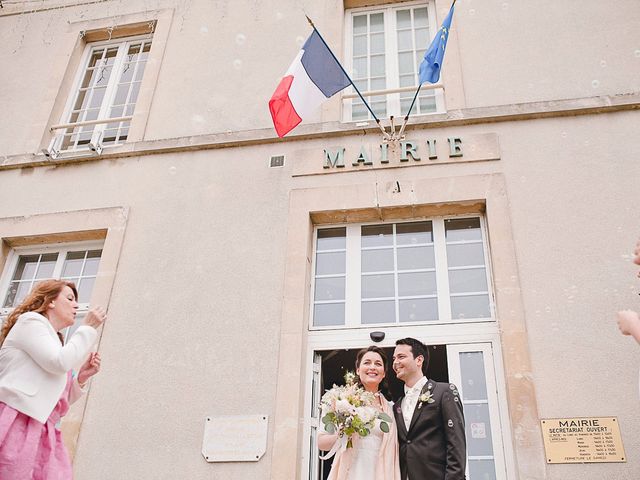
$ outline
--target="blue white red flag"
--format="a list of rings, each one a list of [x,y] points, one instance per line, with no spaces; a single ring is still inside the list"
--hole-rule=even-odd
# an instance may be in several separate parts
[[[280,82],[269,102],[269,106],[275,129],[279,137],[283,137],[299,124],[305,118],[309,117],[326,100],[352,83],[333,54],[315,29],[314,29]]]

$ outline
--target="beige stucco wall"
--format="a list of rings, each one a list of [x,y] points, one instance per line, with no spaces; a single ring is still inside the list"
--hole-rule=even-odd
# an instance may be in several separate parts
[[[640,468],[640,422],[638,418],[638,345],[618,334],[612,314],[620,308],[638,308],[637,284],[628,254],[637,236],[640,168],[633,154],[639,151],[637,102],[621,112],[603,109],[575,117],[556,112],[544,119],[532,114],[497,123],[467,118],[471,109],[520,103],[549,101],[537,109],[554,109],[555,100],[638,91],[638,33],[628,26],[638,24],[640,11],[634,1],[619,2],[614,9],[600,2],[544,2],[533,7],[517,2],[459,2],[450,48],[443,76],[459,71],[462,77],[449,80],[448,104],[460,110],[463,120],[447,118],[436,124],[423,123],[407,131],[408,138],[497,135],[500,160],[429,165],[358,172],[324,173],[320,163],[316,175],[299,175],[299,165],[328,146],[345,145],[349,162],[362,145],[378,145],[381,136],[373,131],[338,131],[331,122],[300,128],[309,135],[275,144],[270,125],[265,103],[308,31],[301,12],[305,9],[332,44],[341,45],[341,2],[167,2],[105,2],[20,15],[0,12],[0,62],[13,68],[0,70],[0,163],[24,161],[25,168],[0,168],[0,218],[38,218],[43,231],[55,231],[63,212],[112,208],[128,211],[109,297],[109,320],[100,337],[104,371],[94,380],[84,409],[72,421],[81,421],[75,465],[77,479],[128,478],[290,478],[298,472],[301,418],[287,406],[300,407],[304,375],[305,287],[296,281],[307,273],[310,242],[298,233],[311,231],[310,211],[323,210],[300,191],[337,191],[350,200],[330,209],[374,208],[381,197],[391,207],[463,199],[466,185],[488,204],[500,197],[504,219],[491,217],[489,235],[494,272],[510,272],[499,284],[505,302],[497,304],[499,320],[518,326],[503,338],[505,371],[514,441],[510,447],[520,479],[635,479]],[[146,10],[164,17],[166,45],[149,98],[150,106],[144,129],[145,156],[113,156],[75,164],[29,165],[43,137],[78,38],[69,21],[84,25],[125,14],[137,17]],[[618,416],[629,462],[625,464],[544,466],[539,435],[531,411],[541,418],[569,416]],[[270,418],[267,455],[257,463],[207,464],[199,453],[206,415],[267,414]],[[339,101],[331,100],[316,120],[339,121]],[[415,195],[391,196],[385,186],[393,182],[416,187]],[[268,169],[269,155],[286,154],[285,168]],[[498,178],[500,188],[483,190],[474,179]],[[76,225],[76,231],[88,228],[80,216]],[[438,13],[448,5],[438,1]]]

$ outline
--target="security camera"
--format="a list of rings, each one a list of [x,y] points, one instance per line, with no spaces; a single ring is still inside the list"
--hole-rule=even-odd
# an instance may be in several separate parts
[[[376,332],[371,332],[370,335],[371,340],[377,343],[383,341],[385,337],[385,333],[380,331],[374,331]]]

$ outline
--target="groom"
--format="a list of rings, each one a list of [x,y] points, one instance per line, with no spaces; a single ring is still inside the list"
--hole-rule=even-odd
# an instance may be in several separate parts
[[[461,399],[455,385],[428,380],[423,374],[428,364],[428,350],[424,344],[413,338],[405,338],[397,341],[393,357],[393,368],[398,379],[403,380],[405,395],[394,405],[394,414],[398,431],[401,477],[402,480],[465,480],[466,452],[465,429]]]

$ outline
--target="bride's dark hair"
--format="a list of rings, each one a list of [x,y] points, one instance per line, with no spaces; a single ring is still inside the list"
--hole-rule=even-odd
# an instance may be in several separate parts
[[[384,395],[387,400],[390,398],[390,394],[387,382],[388,358],[386,354],[383,349],[377,346],[373,345],[358,351],[356,358],[356,369],[358,369],[363,358],[366,353],[371,352],[377,353],[381,357],[385,374],[385,376],[381,382],[379,386],[380,392]],[[360,377],[356,374],[356,383],[363,387]]]

